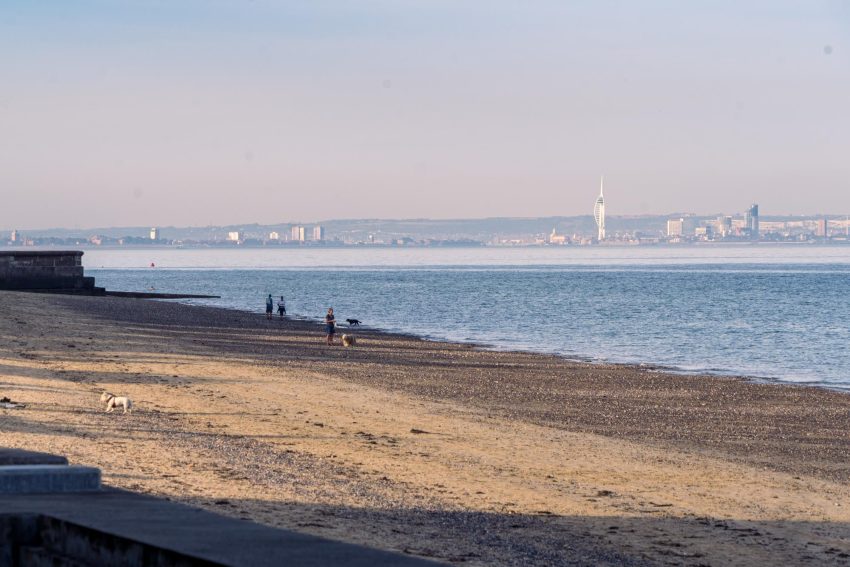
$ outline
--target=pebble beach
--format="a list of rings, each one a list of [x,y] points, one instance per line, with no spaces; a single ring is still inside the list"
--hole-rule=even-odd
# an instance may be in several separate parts
[[[476,347],[357,329],[355,347],[327,346],[319,323],[265,318],[263,314],[128,298],[62,296],[0,292],[0,395],[23,407],[0,409],[0,445],[65,454],[72,463],[101,467],[106,484],[184,502],[226,515],[453,564],[484,565],[850,565],[850,395],[822,388],[762,383],[743,378],[671,374],[653,367],[582,363],[542,354],[488,351]],[[131,397],[135,411],[106,414],[98,398],[104,391]]]

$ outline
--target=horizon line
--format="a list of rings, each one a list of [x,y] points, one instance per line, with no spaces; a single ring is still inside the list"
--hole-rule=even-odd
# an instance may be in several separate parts
[[[195,225],[130,225],[71,227],[60,226],[36,228],[8,228],[0,229],[5,232],[16,231],[20,232],[51,231],[56,230],[73,231],[77,230],[84,231],[130,229],[151,230],[151,228],[166,229],[192,229],[233,228],[242,226],[269,227],[288,225],[294,226],[307,225],[319,225],[344,222],[435,222],[442,223],[505,220],[527,220],[593,218],[593,213],[578,215],[516,216],[466,217],[444,218],[413,217],[405,218],[339,218],[314,221],[285,221],[270,223],[249,222],[245,223]],[[659,217],[682,218],[709,218],[723,216],[744,216],[746,212],[738,212],[730,214],[720,212],[700,214],[689,212],[672,212],[670,213],[650,213],[611,215],[606,214],[606,219],[629,219]],[[760,215],[760,218],[790,217],[850,218],[850,214],[812,213],[790,213],[781,214]]]

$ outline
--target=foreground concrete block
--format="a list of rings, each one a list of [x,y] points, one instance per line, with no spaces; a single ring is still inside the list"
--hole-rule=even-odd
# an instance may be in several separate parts
[[[85,493],[27,494],[0,495],[0,567],[31,567],[27,562],[18,562],[16,558],[26,555],[25,560],[52,567],[74,567],[98,565],[145,567],[278,567],[283,566],[316,567],[338,566],[353,567],[429,567],[435,563],[406,555],[372,549],[222,516],[173,502],[114,489],[107,486],[103,490]]]
[[[10,465],[0,467],[0,494],[24,494],[78,492],[99,490],[101,485],[101,474],[99,469],[91,467],[58,465]]]

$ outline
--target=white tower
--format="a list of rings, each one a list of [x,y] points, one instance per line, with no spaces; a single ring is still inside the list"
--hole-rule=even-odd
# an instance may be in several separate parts
[[[603,193],[604,175],[600,180],[600,194],[595,203],[594,210],[594,216],[598,229],[598,240],[601,241],[605,239],[605,206]]]

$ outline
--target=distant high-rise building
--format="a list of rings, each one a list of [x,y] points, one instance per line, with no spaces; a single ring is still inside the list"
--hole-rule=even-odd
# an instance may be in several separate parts
[[[20,240],[20,236],[17,230],[12,230],[10,236],[11,243],[12,242],[17,242]]]
[[[277,231],[273,231],[269,233],[269,240],[280,240],[280,235]]]
[[[244,240],[244,235],[243,231],[230,231],[228,233],[227,240],[234,242],[240,242]]]
[[[291,240],[293,241],[304,242],[306,239],[306,232],[304,226],[293,226],[291,230]]]
[[[156,241],[160,239],[160,233],[158,228],[153,226],[150,230],[150,235],[149,233],[150,240]]]
[[[679,219],[671,219],[667,221],[667,237],[679,237],[683,236],[684,232],[685,218],[681,218]]]
[[[316,225],[313,229],[313,241],[323,241],[325,237],[325,231],[324,227],[320,225]]]
[[[605,205],[603,191],[604,177],[601,177],[600,182],[600,194],[595,203],[594,208],[594,218],[598,228],[598,240],[601,241],[605,239]]]
[[[747,211],[745,218],[745,228],[753,239],[759,239],[759,209],[758,204],[753,204]]]
[[[722,237],[729,236],[732,232],[733,222],[733,218],[730,216],[720,216],[717,220],[717,233]]]
[[[817,230],[816,235],[819,237],[828,237],[828,231],[829,227],[827,218],[823,218],[818,220],[817,226]]]

